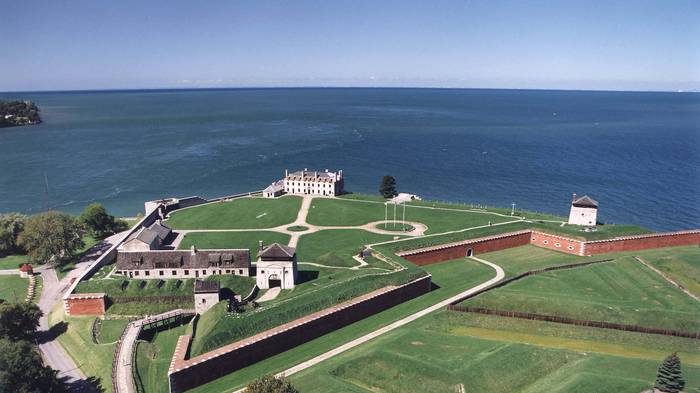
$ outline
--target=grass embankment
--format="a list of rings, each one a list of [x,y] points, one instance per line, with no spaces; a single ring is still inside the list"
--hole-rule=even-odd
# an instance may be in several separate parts
[[[689,291],[695,295],[700,296],[700,247],[694,246],[679,247],[639,251],[634,253],[671,278],[682,285]]]
[[[22,278],[18,275],[0,275],[0,298],[8,302],[17,303],[22,302],[26,299],[29,283],[29,278]],[[37,297],[38,299],[38,292]]]
[[[18,269],[21,264],[28,263],[28,255],[7,255],[0,258],[0,270]]]
[[[67,261],[63,262],[54,267],[59,280],[63,279],[68,273],[74,269],[77,263],[89,250],[101,241],[90,236],[83,237],[84,247],[83,247],[77,251],[76,256]]]
[[[276,199],[271,199],[255,197],[249,198],[241,198],[225,202],[218,202],[180,210],[172,213],[166,222],[172,229],[251,229],[275,227],[291,223],[296,219],[301,203],[301,198],[294,196],[286,196]]]
[[[514,276],[518,274],[547,267],[574,263],[587,262],[594,260],[607,259],[607,256],[599,256],[591,258],[578,256],[542,248],[531,245],[524,246],[478,255],[477,257],[485,259],[502,267],[507,277]]]
[[[432,274],[432,281],[436,286],[434,290],[427,294],[401,304],[318,338],[295,348],[245,368],[192,390],[192,392],[207,393],[221,393],[230,391],[241,387],[262,374],[278,372],[323,353],[347,342],[395,321],[463,291],[491,278],[496,274],[491,268],[474,261],[461,259],[423,267],[426,271]]]
[[[668,283],[655,273],[629,256],[608,263],[567,270],[554,271],[528,277],[508,285],[483,294],[464,302],[465,305],[503,310],[553,315],[581,319],[673,329],[692,332],[700,330],[700,306],[696,301]],[[482,258],[488,260],[488,254],[483,254]]]
[[[621,225],[613,224],[600,225],[596,226],[596,230],[591,232],[585,232],[580,225],[566,225],[562,226],[558,223],[540,222],[535,221],[531,225],[532,229],[540,230],[548,233],[560,235],[580,240],[589,241],[606,239],[623,236],[645,234],[653,233],[651,231],[638,225],[629,225],[625,224]]]
[[[329,266],[350,267],[358,265],[357,261],[352,258],[356,255],[363,249],[363,245],[373,243],[392,240],[394,235],[384,235],[376,234],[360,229],[349,229],[347,230],[325,230],[301,236],[298,243],[297,250],[297,257],[299,262],[311,262]]]
[[[168,374],[168,368],[177,343],[178,337],[186,333],[187,324],[159,331],[152,329],[143,333],[137,345],[136,352],[135,377],[135,384],[139,393],[169,393]]]
[[[516,321],[499,318],[441,311],[416,322],[398,329],[369,344],[365,344],[291,377],[294,384],[302,393],[332,391],[372,392],[377,391],[397,393],[412,392],[420,385],[422,391],[454,391],[462,383],[466,391],[485,392],[587,392],[596,391],[628,393],[637,393],[653,384],[658,364],[670,351],[680,350],[688,387],[697,386],[700,381],[700,365],[697,353],[687,353],[687,345],[693,345],[695,340],[668,338],[657,339],[640,334],[625,332],[609,332],[603,329],[575,328],[532,321]]]
[[[116,339],[121,333],[119,326],[120,324],[122,332],[128,321],[124,320],[107,322],[107,331],[99,337],[100,344],[95,344],[92,340],[92,324],[95,317],[64,317],[60,303],[49,316],[49,323],[53,329],[59,332],[58,339],[60,343],[84,374],[89,377],[94,377],[105,392],[113,392],[111,379],[112,363],[116,346]]]
[[[269,231],[247,231],[245,232],[200,232],[188,233],[179,245],[178,249],[188,249],[193,245],[199,249],[212,249],[239,248],[250,249],[253,261],[257,256],[257,252],[260,239],[267,245],[277,242],[285,245],[289,243],[290,235]]]
[[[385,217],[385,204],[367,201],[352,201],[340,199],[330,199],[316,198],[312,202],[307,221],[312,224],[322,226],[353,226],[362,225],[375,221],[383,221]],[[513,218],[486,213],[463,211],[443,210],[410,206],[406,206],[405,220],[420,222],[428,226],[427,233],[438,233],[478,226],[508,221]],[[403,217],[403,207],[397,206],[397,217]],[[389,206],[389,215],[393,219],[393,206]]]

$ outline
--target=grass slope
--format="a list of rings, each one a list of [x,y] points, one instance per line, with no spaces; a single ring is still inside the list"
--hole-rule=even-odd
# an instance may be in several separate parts
[[[331,266],[337,266],[350,267],[358,265],[358,262],[351,258],[361,250],[363,245],[378,242],[392,240],[394,235],[384,235],[376,234],[360,229],[349,229],[347,230],[325,230],[301,236],[297,247],[298,259],[301,262],[311,262]]]
[[[175,349],[178,338],[181,335],[186,334],[187,325],[183,325],[165,330],[157,331],[153,329],[144,333],[140,339],[136,350],[135,381],[138,392],[151,393],[165,393],[169,392],[168,377],[168,372],[169,364]]]
[[[671,278],[682,285],[692,293],[700,297],[700,247],[694,246],[686,246],[684,247],[666,248],[660,249],[640,251],[634,253]]]
[[[0,298],[8,302],[23,302],[26,297],[29,284],[29,279],[20,277],[19,275],[0,275]]]
[[[241,198],[226,202],[218,202],[181,210],[173,212],[167,221],[167,225],[174,229],[249,229],[268,228],[288,224],[295,220],[301,204],[301,198],[294,196],[286,196],[278,199],[255,198]]]
[[[590,261],[590,258],[567,254],[530,245],[517,247],[489,253],[481,254],[478,257],[501,266],[505,272],[507,277],[513,276],[527,271],[534,270],[546,267],[560,265]],[[607,259],[604,257],[600,256],[595,259]]]
[[[482,294],[463,303],[467,305],[505,310],[558,315],[567,317],[674,329],[686,331],[700,331],[700,305],[695,301],[631,257],[624,257],[608,263],[569,270],[556,271],[528,277],[501,288]]]
[[[247,231],[245,232],[196,232],[187,234],[180,244],[178,249],[188,249],[193,245],[200,249],[246,248],[251,250],[251,258],[255,259],[257,256],[258,243],[261,239],[265,244],[270,244],[276,242],[286,245],[289,241],[290,235],[269,231]]]
[[[18,269],[19,265],[26,263],[28,263],[28,259],[27,255],[9,255],[0,257],[0,270],[13,269]]]

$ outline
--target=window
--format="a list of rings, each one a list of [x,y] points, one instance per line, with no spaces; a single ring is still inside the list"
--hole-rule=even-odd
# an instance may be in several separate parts
[[[139,276],[139,271],[135,271],[135,275],[134,273],[135,276]]]
[[[150,272],[148,271],[143,272],[145,273],[145,276],[150,276]]]
[[[184,270],[184,275],[189,275],[189,270]]]
[[[239,274],[242,275],[243,273],[243,269],[239,269]]]
[[[561,247],[561,244],[559,243],[555,243],[555,247]]]
[[[231,272],[231,270],[225,270],[226,274],[230,274]]]
[[[200,303],[205,304],[206,304],[206,298],[202,298],[202,302]]]
[[[172,270],[172,274],[173,276],[177,275],[177,271],[176,270]]]
[[[547,240],[542,240],[542,243],[546,245],[547,244],[549,244],[549,241]]]
[[[266,272],[263,270],[261,270],[261,274],[264,274]]]
[[[572,250],[574,250],[574,246],[571,246],[571,245],[567,247],[567,249]]]
[[[206,275],[206,270],[202,270],[202,275]]]
[[[164,271],[162,270],[160,270],[159,273],[160,276],[163,276],[164,275]]]

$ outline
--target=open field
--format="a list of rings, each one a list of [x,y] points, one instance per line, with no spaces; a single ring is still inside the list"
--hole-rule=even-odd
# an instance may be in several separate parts
[[[84,374],[89,377],[95,377],[105,392],[113,392],[111,378],[112,363],[117,342],[94,344],[91,337],[91,330],[94,317],[64,317],[60,303],[58,307],[52,311],[49,317],[49,323],[55,331],[61,332],[58,336],[58,340]],[[118,322],[110,322],[110,338],[116,334]],[[127,320],[121,322],[126,327]]]
[[[128,322],[127,320],[121,319],[105,319],[100,322],[99,334],[97,335],[97,339],[100,344],[105,344],[114,343],[119,340]]]
[[[289,235],[270,231],[247,231],[243,232],[195,232],[187,234],[179,245],[178,249],[188,249],[193,245],[199,249],[247,248],[251,250],[251,257],[254,261],[257,257],[258,243],[261,240],[268,245],[275,242],[283,244],[288,244],[290,237]]]
[[[136,349],[135,382],[138,392],[145,393],[169,393],[168,376],[168,368],[179,336],[185,334],[187,329],[187,324],[159,331],[155,329],[151,329],[142,333]]]
[[[635,260],[631,257],[623,257],[607,263],[568,270],[555,271],[529,277],[465,301],[464,305],[502,310],[554,315],[581,319],[673,329],[692,332],[700,330],[700,304]],[[489,260],[486,253],[482,258]]]
[[[502,267],[507,277],[513,276],[527,271],[539,269],[546,267],[575,263],[586,262],[593,260],[608,259],[604,256],[598,256],[593,259],[564,253],[530,245],[522,246],[478,255],[478,257],[494,263]]]
[[[301,198],[294,196],[287,196],[276,199],[256,198],[241,198],[225,202],[217,202],[176,211],[170,214],[170,218],[166,221],[167,225],[174,229],[251,229],[275,227],[291,223],[296,219],[301,203]]]
[[[28,263],[28,259],[27,255],[7,255],[0,258],[0,270],[13,269],[18,269],[19,265],[24,263]]]
[[[322,226],[356,226],[366,224],[370,222],[384,220],[385,216],[385,206],[381,203],[366,201],[353,201],[338,199],[315,198],[312,202],[307,221],[312,224]],[[477,226],[486,225],[490,222],[494,223],[508,221],[512,219],[491,214],[465,211],[453,211],[406,206],[405,219],[409,221],[418,221],[428,226],[428,233],[437,233]],[[403,207],[399,206],[397,210],[397,218],[402,216]],[[389,216],[393,219],[393,206],[389,206]]]
[[[301,236],[297,248],[297,257],[299,262],[311,262],[329,266],[353,267],[359,264],[352,257],[362,251],[363,245],[373,243],[392,240],[394,235],[384,235],[376,234],[360,229],[349,229],[347,230],[325,230]]]
[[[333,391],[358,392],[414,392],[419,385],[422,391],[454,392],[461,383],[467,392],[604,392],[637,393],[653,384],[658,365],[672,348],[681,349],[693,340],[671,339],[651,349],[640,344],[630,352],[626,346],[602,344],[604,336],[594,337],[600,329],[583,328],[565,333],[551,330],[542,333],[535,325],[508,327],[514,331],[491,326],[502,318],[486,317],[497,321],[470,320],[470,315],[441,311],[390,333],[367,345],[362,345],[328,361],[293,376],[292,381],[302,393]],[[696,387],[700,381],[700,360],[696,353],[681,352],[688,387]],[[634,342],[640,334],[619,332],[622,341]]]
[[[692,293],[700,297],[700,247],[694,246],[681,247],[647,250],[634,252],[634,254],[639,256],[656,268],[664,273],[674,280],[682,285]]]
[[[425,270],[432,274],[432,281],[436,286],[434,290],[427,294],[401,304],[318,338],[295,348],[245,368],[192,390],[192,392],[207,393],[218,393],[229,392],[235,388],[240,387],[262,374],[281,371],[293,365],[318,355],[342,344],[418,311],[476,285],[493,277],[495,273],[491,268],[471,260],[460,259],[427,266]]]
[[[23,302],[26,297],[29,284],[29,278],[22,278],[18,275],[0,275],[0,298],[8,302]]]

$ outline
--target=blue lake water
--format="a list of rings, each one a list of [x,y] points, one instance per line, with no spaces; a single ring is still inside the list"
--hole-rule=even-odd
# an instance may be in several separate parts
[[[344,168],[348,190],[375,194],[383,174],[395,175],[400,191],[413,192],[425,198],[509,207],[513,201],[521,208],[567,215],[572,192],[591,195],[600,202],[600,218],[607,222],[640,224],[660,231],[700,227],[700,93],[662,93],[420,89],[233,89],[217,90],[19,93],[0,93],[0,99],[31,99],[39,105],[44,123],[36,126],[0,129],[0,212],[13,211],[32,213],[48,207],[75,213],[93,201],[101,202],[116,215],[134,215],[143,210],[143,201],[160,197],[197,195],[212,197],[259,189],[283,175],[285,168]]]

